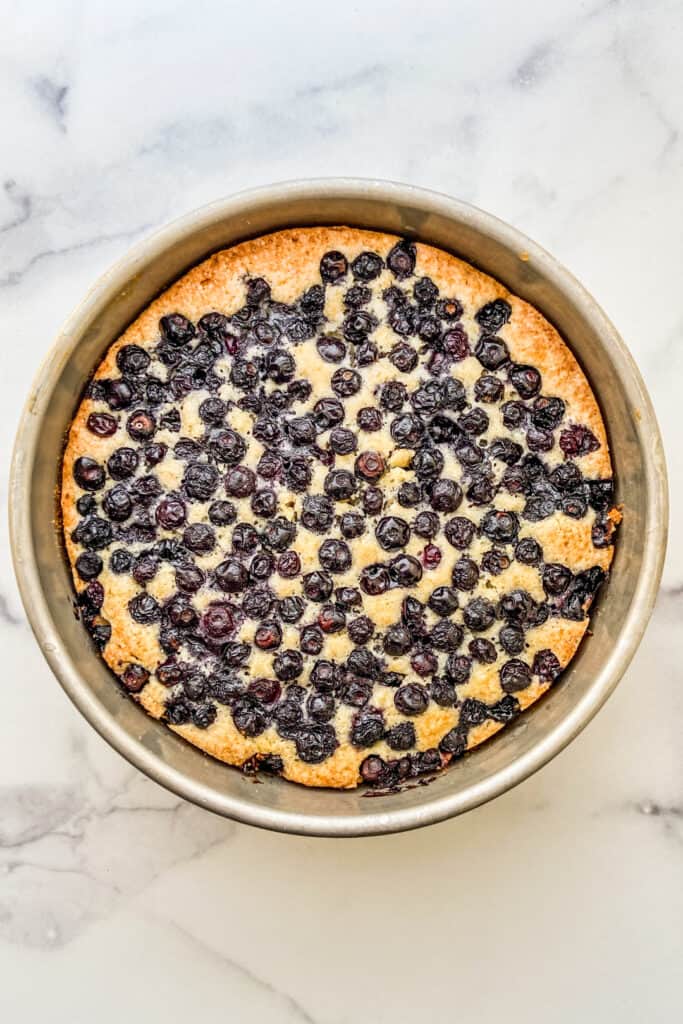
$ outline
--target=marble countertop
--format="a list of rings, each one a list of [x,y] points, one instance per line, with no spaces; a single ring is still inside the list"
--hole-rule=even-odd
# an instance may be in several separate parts
[[[243,1022],[454,1021],[575,1022],[671,1022],[683,1014],[680,973],[683,944],[683,630],[683,549],[675,526],[661,595],[646,640],[612,700],[571,747],[518,789],[457,820],[406,835],[344,842],[267,834],[217,818],[177,799],[134,771],[87,726],[55,683],[29,631],[13,578],[5,521],[0,522],[0,644],[3,672],[0,744],[0,1017],[11,1022],[225,1019]],[[667,443],[674,510],[683,500],[681,444],[683,213],[682,4],[616,0],[536,2],[369,2],[362,5],[165,3],[158,0],[23,5],[7,0],[0,39],[0,92],[4,126],[0,162],[0,489],[5,503],[11,441],[29,382],[61,322],[101,271],[153,228],[209,200],[255,184],[302,176],[349,174],[397,179],[438,189],[479,205],[520,227],[560,258],[587,285],[623,333],[651,390]]]

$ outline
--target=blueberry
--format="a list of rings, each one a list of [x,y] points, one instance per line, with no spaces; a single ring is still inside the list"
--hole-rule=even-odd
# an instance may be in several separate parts
[[[332,250],[324,254],[320,262],[320,274],[323,281],[328,284],[336,284],[348,273],[348,263],[344,255],[340,251]]]
[[[306,597],[311,601],[320,602],[326,601],[331,595],[333,588],[333,582],[331,578],[326,572],[314,571],[303,576],[303,590]]]
[[[294,550],[288,550],[280,555],[277,562],[277,568],[278,574],[284,578],[293,578],[298,575],[301,570],[301,561],[299,556]]]
[[[128,609],[131,616],[135,621],[141,624],[151,624],[158,621],[161,617],[161,609],[158,603],[152,595],[144,592],[131,599],[128,603]]]
[[[463,618],[466,626],[473,631],[478,632],[482,632],[490,628],[494,621],[496,616],[495,609],[491,601],[485,598],[475,598],[464,607]]]
[[[75,460],[73,467],[73,476],[78,486],[85,490],[94,491],[101,489],[105,482],[106,478],[106,474],[104,468],[94,459],[88,456],[81,456]]]
[[[214,573],[214,578],[217,586],[222,590],[228,593],[237,593],[245,589],[249,581],[249,574],[245,566],[237,559],[233,557],[229,557],[216,566]]]
[[[192,524],[185,529],[183,535],[183,543],[189,550],[197,553],[204,554],[213,551],[216,545],[216,540],[214,530],[206,524],[200,522]]]
[[[475,397],[479,402],[490,403],[498,402],[503,395],[504,387],[502,382],[494,376],[484,374],[475,381],[474,390]]]
[[[565,404],[562,399],[555,397],[538,396],[533,405],[531,416],[534,426],[540,430],[547,431],[551,431],[558,427],[565,413]]]
[[[445,537],[453,547],[462,550],[468,549],[475,535],[476,527],[474,523],[465,517],[455,517],[446,522],[444,529]]]
[[[342,326],[344,337],[347,341],[355,345],[359,345],[367,342],[367,335],[373,331],[377,325],[377,319],[366,311],[360,310],[352,310],[344,319]]]
[[[354,354],[354,360],[356,365],[360,367],[368,366],[377,361],[379,356],[379,352],[376,345],[368,340],[357,345]]]
[[[333,391],[340,397],[348,397],[359,392],[361,385],[361,377],[358,372],[349,368],[338,368],[334,373],[331,379],[331,386]]]
[[[234,522],[236,518],[236,510],[234,504],[225,500],[219,500],[211,503],[208,510],[208,516],[210,521],[213,525],[220,526],[228,525]]]
[[[451,653],[448,656],[445,667],[447,676],[455,686],[461,685],[469,679],[471,672],[472,665],[471,658],[465,655],[459,655]]]
[[[525,645],[524,632],[518,625],[507,624],[501,628],[499,635],[499,642],[506,653],[514,655],[519,654],[524,650]]]
[[[483,554],[481,562],[481,567],[484,572],[493,575],[499,575],[507,569],[508,569],[511,563],[510,557],[504,552],[497,548],[492,548]]]
[[[344,408],[339,399],[331,397],[326,397],[317,401],[313,410],[317,424],[320,430],[326,430],[340,423],[344,420]]]
[[[254,635],[254,642],[255,646],[262,650],[271,650],[279,647],[282,641],[282,632],[278,623],[274,621],[264,621],[258,627]]]
[[[187,701],[182,698],[175,698],[167,703],[166,708],[165,716],[169,723],[177,726],[186,724],[190,721],[192,714],[191,708]]]
[[[421,580],[423,573],[422,567],[420,563],[414,556],[403,554],[394,558],[389,564],[389,572],[391,579],[401,586],[408,587],[414,586]]]
[[[394,275],[400,280],[411,276],[414,272],[416,261],[416,247],[412,242],[405,240],[401,240],[392,247],[387,257],[387,265]]]
[[[355,451],[357,447],[357,438],[353,431],[343,427],[336,427],[331,432],[329,438],[329,446],[331,450],[340,455],[348,455]]]
[[[397,494],[398,502],[403,507],[409,508],[414,507],[420,503],[421,499],[421,491],[419,485],[413,482],[405,482],[400,485]]]
[[[323,360],[330,363],[340,363],[344,359],[347,349],[343,341],[338,337],[331,335],[325,335],[318,340],[316,345],[318,353]]]
[[[75,567],[80,579],[87,582],[96,578],[101,572],[103,568],[103,562],[100,556],[93,552],[82,552],[76,560]]]
[[[138,345],[130,344],[122,347],[118,352],[116,358],[117,365],[122,374],[127,374],[136,375],[144,373],[151,361],[148,353]]]
[[[233,551],[240,553],[248,553],[254,551],[258,544],[258,535],[252,525],[245,523],[238,523],[234,528],[232,534],[232,545]]]
[[[305,490],[311,483],[312,475],[310,467],[305,457],[293,455],[287,461],[285,468],[285,475],[286,481],[291,490],[301,492]]]
[[[323,486],[326,494],[335,500],[347,500],[352,497],[356,491],[358,486],[353,474],[346,470],[341,469],[334,470],[327,474]]]
[[[342,536],[348,539],[356,538],[364,534],[366,529],[366,522],[364,516],[358,513],[349,512],[343,514],[340,518],[340,529]]]
[[[367,594],[372,596],[376,596],[381,594],[388,590],[391,584],[391,579],[388,571],[385,566],[379,564],[376,564],[365,567],[361,571],[359,579],[361,589]]]
[[[181,347],[187,345],[196,334],[196,330],[193,324],[184,316],[178,312],[161,318],[159,325],[160,332],[163,338],[170,344],[176,347]]]
[[[116,411],[129,408],[133,401],[134,397],[133,387],[130,380],[123,378],[106,381],[105,394],[105,400],[111,409]]]
[[[493,509],[485,514],[481,524],[481,531],[491,540],[500,543],[507,543],[512,542],[516,539],[519,529],[519,520],[514,512],[502,511]]]
[[[372,290],[363,285],[352,285],[345,294],[343,300],[345,308],[350,309],[357,309],[369,303],[372,297]]]
[[[265,362],[265,374],[276,383],[281,384],[292,380],[296,373],[296,363],[292,354],[284,349],[280,348],[274,348],[267,354]]]
[[[515,550],[515,558],[524,564],[531,565],[536,565],[542,560],[543,554],[541,547],[535,539],[530,537],[527,537],[520,540],[517,544]]]
[[[600,480],[593,480],[588,482],[589,492],[589,501],[591,508],[599,512],[604,512],[610,508],[614,499],[614,487],[612,479],[604,479]]]
[[[354,278],[361,281],[369,281],[373,280],[379,276],[383,267],[383,262],[380,256],[374,252],[364,251],[357,256],[351,264],[351,268]]]
[[[286,430],[292,444],[296,446],[303,446],[313,444],[315,441],[317,432],[314,418],[305,414],[304,416],[294,417],[286,422]]]
[[[133,412],[129,417],[127,421],[127,429],[129,434],[134,440],[141,441],[147,440],[152,437],[156,430],[156,422],[154,417],[150,412],[140,409]]]
[[[123,574],[130,571],[132,563],[133,557],[131,553],[124,549],[117,549],[110,554],[109,561],[109,567],[112,572],[117,575]]]
[[[512,312],[510,304],[503,299],[496,299],[482,306],[474,317],[483,329],[483,330],[493,332],[499,329],[510,320]]]
[[[149,679],[149,671],[139,664],[129,664],[120,677],[124,687],[128,692],[135,693],[139,692],[145,686]]]
[[[572,425],[561,432],[559,443],[562,450],[566,458],[574,458],[587,455],[599,449],[600,444],[596,437],[587,427],[579,425]]]
[[[383,419],[381,411],[373,407],[364,407],[357,412],[357,421],[359,428],[367,432],[374,432],[380,430],[383,424]]]
[[[404,384],[396,381],[391,381],[383,384],[380,394],[380,404],[384,409],[395,412],[399,412],[407,398],[407,392]]]
[[[255,516],[261,518],[269,518],[276,514],[278,505],[276,495],[274,491],[268,488],[263,488],[255,491],[251,498],[250,506]]]
[[[275,558],[270,552],[264,551],[257,551],[254,555],[249,565],[248,576],[249,580],[254,580],[262,582],[270,578],[275,569]]]
[[[416,534],[422,538],[430,540],[434,538],[438,532],[440,527],[440,521],[439,516],[432,512],[424,511],[418,514],[415,519],[413,525],[413,529]]]
[[[328,724],[315,725],[302,727],[298,732],[295,739],[298,757],[306,763],[320,763],[330,757],[339,746],[334,727]]]
[[[333,539],[328,539],[323,542],[318,550],[318,557],[321,565],[326,569],[334,573],[340,573],[346,571],[351,565],[352,559],[351,552],[348,546],[344,541]]]
[[[175,579],[176,585],[180,590],[191,593],[195,592],[201,587],[204,582],[204,573],[197,566],[190,564],[184,564],[176,567],[175,572]]]
[[[465,557],[461,557],[455,564],[452,571],[452,578],[453,586],[459,590],[470,591],[476,587],[479,579],[479,571],[476,563],[471,558]]]
[[[366,616],[359,616],[348,623],[347,630],[350,638],[354,644],[361,646],[369,641],[373,637],[375,630],[374,622]]]
[[[403,686],[399,687],[394,696],[394,702],[397,709],[403,714],[410,716],[414,716],[422,714],[426,709],[429,703],[429,692],[423,685],[415,683],[410,683]]]
[[[226,404],[218,397],[212,396],[201,403],[198,410],[200,418],[207,424],[219,424],[223,422],[227,409]]]
[[[355,746],[362,748],[369,747],[383,738],[385,731],[383,715],[381,711],[373,709],[366,712],[359,712],[353,719],[350,736],[351,743]]]
[[[478,407],[474,407],[460,418],[459,423],[460,428],[469,434],[476,436],[480,435],[486,431],[489,425],[489,418],[485,411]]]
[[[375,533],[378,541],[381,547],[388,551],[398,549],[403,547],[407,544],[410,537],[410,528],[404,520],[398,517],[392,516],[388,516],[380,519],[375,529]]]
[[[335,599],[339,606],[345,609],[350,609],[362,606],[362,596],[358,588],[345,586],[335,589]]]
[[[152,554],[142,553],[135,561],[132,568],[132,574],[137,583],[143,585],[152,580],[156,575],[158,571],[160,563],[159,558]]]
[[[455,590],[448,586],[440,586],[435,589],[430,596],[428,603],[429,608],[438,615],[444,617],[451,615],[459,606],[458,596]]]
[[[81,495],[76,502],[76,507],[79,515],[86,516],[95,512],[97,508],[97,502],[92,494],[87,493]]]
[[[463,495],[460,487],[455,481],[445,478],[441,478],[435,482],[430,495],[430,503],[435,510],[439,512],[450,513],[456,511],[462,500]]]
[[[448,619],[442,619],[433,628],[429,636],[429,640],[431,644],[436,650],[449,651],[455,651],[459,647],[463,640],[463,630],[459,625]]]
[[[87,427],[90,432],[100,437],[107,437],[111,436],[116,432],[118,424],[114,417],[106,413],[91,413],[86,422]]]
[[[412,413],[408,412],[395,417],[392,422],[390,430],[392,438],[400,448],[415,448],[419,443],[424,432],[424,426],[419,417]]]
[[[498,459],[509,466],[514,465],[519,462],[523,454],[523,448],[518,444],[507,438],[496,438],[489,445],[487,451],[490,458]]]
[[[262,542],[266,547],[278,552],[281,552],[291,545],[296,535],[297,530],[296,525],[282,516],[278,516],[267,524],[264,529],[262,536]]]
[[[366,515],[373,516],[381,513],[384,503],[384,494],[378,487],[368,487],[363,490],[361,500],[363,510]]]
[[[443,470],[444,466],[444,456],[438,448],[425,446],[416,451],[411,461],[411,468],[420,480],[432,480],[439,476]]]
[[[436,305],[436,311],[439,316],[448,321],[453,321],[458,319],[462,316],[463,310],[462,304],[455,298],[439,300]]]
[[[316,722],[325,722],[332,718],[335,712],[335,702],[333,697],[329,694],[314,692],[309,695],[306,704],[306,709],[309,717]]]
[[[411,658],[411,667],[419,676],[424,677],[431,676],[437,671],[438,665],[438,658],[433,652],[423,649],[415,652]]]
[[[107,469],[111,477],[116,480],[122,480],[126,479],[134,474],[137,468],[139,461],[138,453],[135,449],[128,447],[122,447],[114,451],[107,462]]]
[[[482,335],[477,344],[475,351],[475,355],[481,364],[487,369],[492,370],[496,370],[509,360],[509,352],[507,346],[503,340],[493,335]]]
[[[324,637],[322,631],[316,626],[311,625],[303,628],[300,637],[300,647],[303,652],[314,656],[320,653],[324,645]]]
[[[572,573],[567,567],[556,563],[549,563],[544,566],[542,577],[543,588],[547,594],[555,596],[562,594],[567,588],[572,578]]]
[[[428,345],[438,346],[442,331],[440,322],[438,318],[429,314],[423,314],[420,317],[418,324],[418,334],[421,340]]]
[[[411,648],[413,642],[410,632],[404,627],[400,625],[395,625],[390,627],[386,632],[383,639],[383,648],[386,654],[393,657],[397,657],[406,654]]]
[[[467,334],[462,326],[458,324],[445,331],[441,340],[441,346],[444,352],[454,360],[458,362],[463,360],[469,356],[471,352],[469,341]],[[490,365],[480,358],[484,365]],[[494,369],[495,365],[488,368]]]
[[[186,520],[187,512],[185,504],[180,498],[169,494],[160,501],[155,511],[155,516],[156,520],[163,529],[173,530],[183,525]]]
[[[434,677],[429,686],[431,698],[438,705],[444,707],[453,707],[457,701],[454,685],[444,678],[440,677]]]
[[[245,391],[249,391],[255,387],[259,379],[259,375],[260,363],[252,359],[250,360],[240,357],[236,357],[232,363],[230,374],[230,381],[239,389]]]
[[[283,622],[294,623],[300,620],[305,609],[305,605],[302,599],[297,596],[289,596],[278,601],[278,613]]]
[[[553,434],[549,431],[539,429],[532,424],[527,431],[526,438],[527,445],[531,451],[540,452],[546,452],[551,450],[555,444]]]
[[[324,633],[329,634],[333,634],[339,632],[345,628],[346,622],[346,618],[344,610],[334,605],[324,605],[319,612],[317,622]]]
[[[536,653],[532,667],[533,674],[538,676],[543,682],[554,682],[561,672],[560,662],[554,653],[547,648]]]
[[[535,367],[521,364],[512,364],[509,370],[509,378],[511,383],[522,399],[530,399],[538,394],[540,390],[542,381],[540,372]]]
[[[237,465],[246,452],[246,442],[232,428],[218,428],[210,431],[206,440],[206,446],[211,455],[219,462],[231,466]]]
[[[513,693],[524,689],[530,685],[532,678],[531,670],[526,663],[518,659],[511,659],[502,666],[500,670],[500,679],[503,690],[507,693]]]
[[[80,521],[71,536],[73,541],[90,550],[100,550],[108,546],[112,538],[112,526],[107,520],[95,515],[90,515]]]
[[[383,457],[379,452],[369,450],[361,453],[356,459],[354,465],[354,470],[356,475],[367,481],[375,481],[381,477],[385,471],[386,466]]]
[[[243,498],[253,494],[256,486],[256,475],[252,470],[245,466],[238,465],[230,469],[226,475],[224,481],[225,490],[228,495],[234,497]]]
[[[418,354],[412,346],[406,343],[402,343],[394,346],[389,354],[389,361],[401,372],[408,373],[416,368],[418,361]]]

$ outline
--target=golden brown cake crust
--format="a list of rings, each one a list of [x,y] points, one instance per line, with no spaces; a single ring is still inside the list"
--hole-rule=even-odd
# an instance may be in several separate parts
[[[385,261],[398,240],[395,236],[345,227],[290,229],[249,241],[207,258],[156,299],[110,348],[95,373],[95,382],[118,378],[117,355],[124,346],[137,345],[152,355],[159,340],[159,319],[177,312],[195,324],[203,315],[214,311],[230,317],[244,306],[248,279],[265,278],[277,303],[293,303],[308,289],[321,284],[320,260],[329,250],[340,250],[350,263],[363,251],[376,252]],[[430,277],[443,297],[455,296],[465,309],[459,320],[474,349],[480,330],[474,314],[499,298],[510,304],[511,317],[495,332],[507,345],[512,362],[537,367],[542,377],[542,393],[562,399],[565,409],[564,425],[580,424],[597,440],[597,448],[573,459],[585,480],[607,480],[612,474],[605,428],[594,395],[575,358],[555,330],[537,310],[470,265],[438,249],[417,242],[415,272],[407,281],[396,280],[386,266],[373,282],[372,311],[379,308],[381,289],[397,284],[409,289],[418,278]],[[297,754],[296,742],[282,737],[272,722],[257,736],[245,736],[236,726],[229,707],[217,702],[215,719],[206,729],[189,722],[170,726],[210,755],[239,766],[255,755],[279,755],[285,778],[311,786],[353,787],[360,782],[360,766],[371,753],[389,761],[397,756],[382,738],[369,748],[356,746],[347,739],[356,710],[340,703],[333,719],[340,745],[320,763],[305,763]],[[141,587],[128,573],[116,575],[106,565],[115,542],[98,551],[105,565],[98,577],[105,593],[99,615],[112,630],[101,654],[118,676],[131,664],[144,666],[151,679],[135,697],[153,717],[163,716],[170,690],[158,681],[157,668],[168,659],[156,627],[135,622],[127,610],[130,599],[146,589],[162,604],[174,593],[171,568],[163,565],[154,580]],[[115,449],[132,443],[125,430],[129,409],[113,412],[99,396],[83,398],[71,427],[64,457],[61,500],[65,541],[77,592],[87,589],[75,566],[85,547],[73,534],[82,518],[75,504],[86,492],[74,480],[74,462],[85,455],[104,466]],[[607,572],[612,556],[612,546],[595,547],[591,538],[598,514],[591,511],[578,519],[558,512],[532,523],[520,517],[519,538],[533,537],[541,544],[545,564],[561,563],[575,575],[595,567]],[[469,680],[457,688],[457,705],[444,707],[432,700],[423,714],[410,718],[417,733],[416,751],[436,750],[446,734],[458,727],[464,701],[495,704],[505,697],[499,671],[507,656],[499,651],[494,664],[475,662]],[[588,626],[588,617],[576,621],[554,614],[527,632],[523,660],[531,665],[536,652],[551,650],[562,668],[570,661]],[[317,359],[312,338],[291,345],[299,376],[308,375],[315,390],[310,400],[295,404],[295,412],[304,415],[329,388],[330,376],[337,367]],[[349,399],[352,410],[373,402],[382,383],[398,378],[413,387],[429,379],[422,359],[411,373],[400,373],[384,358],[362,370],[361,398]],[[490,576],[473,593],[500,594],[524,587],[539,604],[546,599],[538,571],[514,560],[498,575]],[[394,495],[398,481],[412,478],[406,459],[385,428],[379,437],[363,433],[361,448],[381,448],[389,469],[384,485],[391,514],[401,512]],[[254,465],[265,447],[250,436],[251,419],[234,404],[238,396],[227,377],[231,359],[224,357],[227,369],[218,392],[228,404],[227,422],[249,443],[247,464]],[[442,538],[443,559],[427,585],[428,572],[413,591],[425,602],[433,584],[448,585],[454,562],[466,552],[454,550]],[[352,541],[352,568],[340,577],[344,585],[354,585],[362,566],[375,562],[379,550],[371,537]],[[161,429],[154,438],[169,445],[169,457],[155,470],[164,491],[176,491],[182,475],[170,449],[178,438]],[[380,598],[364,597],[364,610],[383,630],[394,622],[398,604],[391,590]],[[393,704],[395,689],[375,684],[371,703],[383,712],[387,728],[406,719]],[[329,286],[325,292],[325,332],[339,328],[344,315],[341,286]],[[182,437],[199,438],[204,427],[191,397],[182,406]],[[473,354],[447,371],[470,388],[484,370]],[[118,427],[113,437],[98,437],[86,426],[90,414],[107,411],[116,418]],[[468,749],[483,741],[505,723],[491,719],[472,723],[465,739]],[[551,681],[534,676],[531,684],[514,695],[522,711],[547,689]],[[310,534],[300,528],[296,545],[304,573],[314,567]],[[402,340],[383,321],[372,335],[382,355]],[[352,646],[338,634],[327,636],[321,657],[345,656]],[[519,495],[498,494],[491,507],[520,514],[524,504]],[[405,682],[425,683],[413,673],[406,657],[387,657],[388,667],[406,674]],[[551,451],[541,454],[550,471],[567,461],[556,440]],[[256,651],[251,676],[266,675],[269,667],[263,651]],[[276,596],[301,592],[300,580],[277,583]],[[214,567],[228,536],[219,530],[219,553],[203,556],[207,571]],[[200,614],[218,593],[191,598]],[[294,497],[285,514],[298,521],[301,496]],[[248,643],[255,624],[246,621],[239,637]],[[448,455],[444,475],[457,473],[455,460]],[[480,558],[485,544],[477,538],[471,555]],[[311,492],[320,493],[321,474],[315,472]],[[493,417],[498,417],[499,404],[482,407]],[[294,643],[295,626],[286,626],[286,639]],[[444,764],[451,758],[447,744],[441,749]],[[482,636],[495,638],[499,622]],[[516,397],[506,384],[505,400]],[[346,455],[336,464],[353,466]],[[470,514],[465,503],[456,514]],[[406,548],[417,553],[424,544]]]

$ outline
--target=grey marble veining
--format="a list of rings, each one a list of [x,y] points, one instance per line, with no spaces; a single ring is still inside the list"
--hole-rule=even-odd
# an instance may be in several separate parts
[[[518,226],[551,250],[586,284],[622,331],[652,391],[668,448],[674,516],[664,585],[650,630],[620,688],[589,728],[554,762],[516,790],[463,818],[410,835],[344,842],[269,835],[210,816],[159,789],[111,752],[70,706],[47,669],[28,629],[11,570],[6,521],[0,520],[0,646],[3,668],[0,752],[0,1015],[11,1022],[223,1018],[243,1022],[448,1021],[601,1022],[673,1021],[683,1012],[679,978],[683,943],[683,551],[675,517],[683,496],[680,395],[683,378],[683,250],[681,0],[531,3],[384,0],[325,9],[309,0],[290,6],[259,0],[247,5],[184,2],[23,4],[7,0],[0,37],[0,326],[0,501],[6,503],[10,445],[29,383],[57,328],[99,274],[137,239],[178,214],[233,191],[278,179],[341,173],[410,181],[472,201]]]

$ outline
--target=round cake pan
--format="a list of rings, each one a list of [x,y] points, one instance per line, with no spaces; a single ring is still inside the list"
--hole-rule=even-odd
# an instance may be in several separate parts
[[[127,759],[164,787],[214,812],[258,826],[293,833],[332,836],[381,834],[418,827],[464,812],[513,787],[543,765],[579,733],[609,696],[632,658],[650,617],[660,579],[667,535],[667,483],[662,444],[651,403],[635,363],[610,322],[585,289],[545,251],[516,230],[484,212],[446,196],[400,184],[354,179],[323,179],[280,184],[239,194],[187,215],[138,245],[98,282],[66,324],[42,366],[27,401],[15,447],[9,499],[14,564],[26,612],[44,655],[69,697],[98,732]],[[594,608],[592,632],[559,682],[543,699],[499,734],[426,784],[370,799],[363,788],[350,791],[308,789],[276,778],[250,779],[187,744],[123,695],[74,614],[72,585],[61,538],[57,512],[59,470],[64,439],[84,384],[109,345],[159,292],[210,253],[248,238],[288,226],[344,224],[401,234],[449,250],[502,281],[513,292],[533,303],[558,329],[582,365],[598,397],[609,432],[619,502],[624,512],[610,581]]]

